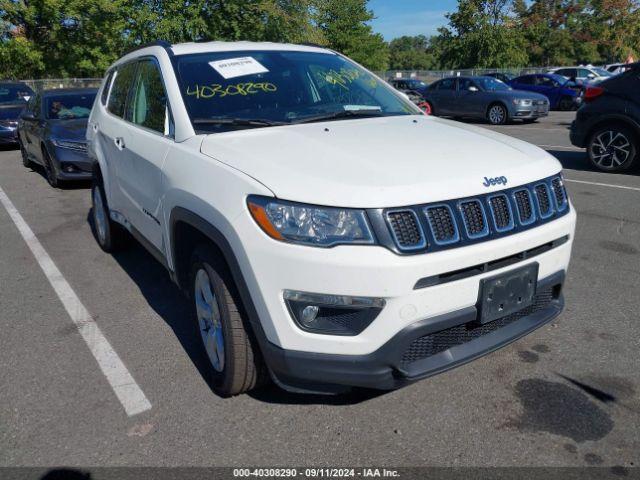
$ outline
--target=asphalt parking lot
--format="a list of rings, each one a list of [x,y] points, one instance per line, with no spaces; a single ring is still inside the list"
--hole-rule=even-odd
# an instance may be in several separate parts
[[[217,398],[203,378],[204,360],[196,355],[186,303],[160,265],[138,245],[114,257],[104,254],[93,239],[88,221],[90,198],[86,184],[60,190],[51,189],[40,172],[23,168],[18,150],[0,150],[0,186],[83,304],[150,404],[143,412],[128,416],[70,317],[5,208],[0,210],[0,466],[50,465],[115,466],[360,465],[421,466],[603,466],[621,474],[640,462],[640,373],[638,355],[640,344],[640,174],[607,174],[591,171],[584,152],[569,145],[567,129],[575,113],[555,112],[537,124],[488,127],[542,146],[561,160],[578,219],[571,269],[565,286],[567,309],[557,320],[517,342],[480,360],[397,391],[383,394],[361,392],[335,397],[294,395],[272,387],[231,399]]]

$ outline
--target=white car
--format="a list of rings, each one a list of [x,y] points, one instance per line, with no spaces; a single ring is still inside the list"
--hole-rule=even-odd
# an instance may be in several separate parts
[[[220,395],[240,394],[269,378],[290,391],[337,392],[353,386],[392,389],[457,366],[510,343],[555,318],[563,308],[562,288],[571,252],[576,216],[564,189],[560,162],[538,147],[495,132],[426,115],[384,81],[338,53],[313,46],[240,42],[148,45],[126,55],[109,68],[91,114],[87,134],[90,155],[95,161],[92,216],[97,240],[104,251],[114,251],[131,232],[167,269],[172,279],[190,297],[194,327],[211,364],[212,385]]]
[[[554,73],[565,77],[570,80],[583,84],[588,84],[597,83],[613,76],[613,74],[603,68],[591,66],[579,66],[577,67],[569,67],[557,68],[549,71],[549,73]]]

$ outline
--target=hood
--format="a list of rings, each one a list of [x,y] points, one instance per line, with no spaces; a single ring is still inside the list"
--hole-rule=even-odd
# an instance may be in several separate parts
[[[397,116],[348,120],[246,130],[207,135],[201,145],[202,153],[241,171],[261,182],[279,198],[319,205],[373,208],[404,206],[470,196],[506,188],[502,185],[484,186],[485,178],[507,177],[506,187],[512,187],[555,174],[561,170],[559,162],[543,150],[530,144],[489,130],[460,123],[427,116]]]
[[[15,120],[17,121],[21,113],[25,107],[27,103],[13,103],[9,104],[0,104],[0,120]]]
[[[88,118],[84,118],[80,119],[56,120],[49,120],[48,123],[49,136],[60,139],[78,141],[84,141],[86,137],[86,131],[88,120]]]

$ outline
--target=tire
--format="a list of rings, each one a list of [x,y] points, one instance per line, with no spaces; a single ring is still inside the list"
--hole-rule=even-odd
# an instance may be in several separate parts
[[[19,147],[21,152],[22,162],[23,166],[26,168],[32,168],[33,165],[31,161],[28,157],[28,155],[21,141],[19,141]]]
[[[100,178],[94,178],[91,191],[92,207],[92,228],[95,238],[102,250],[108,253],[113,253],[122,249],[126,245],[128,238],[127,233],[122,226],[110,219],[109,209],[104,190],[103,184]]]
[[[637,163],[638,151],[640,147],[638,137],[632,130],[623,125],[612,124],[603,126],[594,131],[590,137],[587,146],[587,151],[591,164],[597,169],[608,172],[620,172],[629,170]]]
[[[214,391],[222,397],[234,396],[252,390],[265,382],[267,377],[266,369],[259,350],[253,337],[250,325],[243,308],[233,280],[226,265],[209,245],[203,244],[196,248],[191,258],[190,281],[190,297],[193,309],[193,324],[201,341],[203,356],[208,359],[211,384]]]
[[[574,109],[574,103],[572,98],[567,96],[560,98],[560,100],[558,106],[559,110],[564,111],[570,111]]]
[[[503,125],[507,123],[508,119],[508,112],[505,106],[497,103],[493,104],[488,108],[486,117],[489,123],[493,125]]]
[[[57,176],[53,163],[46,149],[43,147],[43,159],[45,174],[47,181],[51,187],[55,188],[59,188],[61,185],[61,183]]]

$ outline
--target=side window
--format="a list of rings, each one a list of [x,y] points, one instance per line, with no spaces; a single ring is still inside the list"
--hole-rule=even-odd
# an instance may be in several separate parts
[[[101,95],[101,101],[102,105],[106,105],[112,78],[113,78],[114,71],[110,71],[108,74],[106,79],[104,85]]]
[[[526,85],[530,85],[534,82],[532,82],[532,77],[524,76],[526,77],[520,77],[515,79],[514,82],[515,83]]]
[[[108,101],[108,110],[115,115],[124,118],[125,108],[129,91],[133,82],[135,71],[135,63],[129,63],[118,68],[115,74],[115,78]]]
[[[477,88],[477,87],[471,79],[465,78],[461,78],[463,79],[459,79],[459,91],[469,91],[472,86]]]
[[[449,78],[450,79],[445,79],[441,81],[438,85],[438,90],[442,91],[445,90],[455,90],[455,79]]]
[[[577,78],[587,78],[588,76],[589,75],[593,73],[589,70],[585,69],[578,69],[577,74]]]
[[[165,127],[167,114],[167,99],[160,71],[156,63],[151,60],[141,60],[139,64],[136,75],[135,87],[130,106],[126,109],[128,110],[126,118],[136,124],[163,134],[169,133]]]

